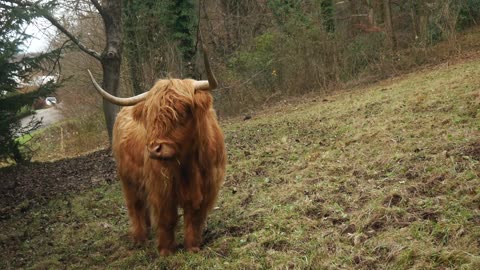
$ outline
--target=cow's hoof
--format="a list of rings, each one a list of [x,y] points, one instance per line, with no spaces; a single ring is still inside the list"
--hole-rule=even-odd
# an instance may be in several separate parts
[[[201,250],[200,249],[199,247],[191,247],[187,248],[187,250],[188,252],[197,253]]]
[[[173,251],[169,249],[160,249],[159,252],[160,256],[164,257],[167,256],[172,255],[173,253]]]
[[[147,238],[147,235],[144,233],[140,233],[134,234],[136,233],[131,233],[131,237],[135,244],[138,245],[142,245],[146,242]]]

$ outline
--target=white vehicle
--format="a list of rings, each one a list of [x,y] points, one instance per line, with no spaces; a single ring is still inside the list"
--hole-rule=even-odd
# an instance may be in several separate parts
[[[57,100],[56,97],[46,97],[45,100],[45,104],[48,106],[52,106],[57,104]]]

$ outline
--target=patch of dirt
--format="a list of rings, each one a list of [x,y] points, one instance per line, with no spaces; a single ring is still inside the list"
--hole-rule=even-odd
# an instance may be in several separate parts
[[[278,239],[280,240],[275,239],[274,240],[270,240],[263,243],[262,244],[263,248],[266,250],[272,249],[276,251],[283,251],[287,250],[291,247],[288,241],[284,239]]]
[[[400,195],[395,193],[395,194],[390,195],[385,198],[383,202],[383,205],[387,207],[393,207],[397,206],[404,201],[404,198]]]
[[[105,149],[83,156],[51,162],[38,162],[22,165],[13,166],[5,168],[0,168],[0,210],[0,220],[6,219],[18,212],[25,212],[34,206],[46,203],[52,199],[67,193],[78,192],[102,185],[113,183],[116,178],[115,162],[112,157],[110,149]]]
[[[425,220],[429,220],[434,222],[438,222],[439,215],[438,213],[433,211],[425,210],[420,214],[421,218]]]
[[[470,156],[473,159],[479,161],[480,161],[480,140],[470,144],[469,146],[464,149],[463,148],[463,152],[466,156]]]

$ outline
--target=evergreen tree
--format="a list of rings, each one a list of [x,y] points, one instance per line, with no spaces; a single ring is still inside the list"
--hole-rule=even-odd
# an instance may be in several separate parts
[[[166,26],[172,18],[170,12],[171,0],[145,0],[141,1],[137,0],[123,0],[123,27],[125,35],[124,42],[124,47],[126,60],[133,89],[135,95],[142,93],[150,88],[153,82],[147,79],[148,74],[155,74],[157,79],[162,74],[169,73],[166,69],[164,59],[160,56],[167,52],[164,45],[168,42],[171,35]],[[147,66],[155,70],[145,70]]]
[[[173,19],[170,28],[173,34],[174,39],[178,42],[178,47],[181,53],[184,62],[184,66],[188,68],[190,74],[193,71],[192,60],[195,54],[195,23],[195,8],[193,0],[175,0],[172,6]]]
[[[14,8],[5,4],[0,1],[0,160],[4,160],[11,159],[18,163],[27,161],[31,158],[32,152],[25,144],[25,140],[18,139],[38,128],[40,124],[40,120],[36,119],[32,120],[27,126],[20,126],[20,119],[30,112],[30,107],[34,100],[40,96],[44,96],[54,91],[56,86],[54,82],[49,82],[41,86],[36,90],[25,93],[19,92],[19,85],[21,81],[27,80],[31,73],[42,69],[42,64],[58,55],[59,51],[55,51],[45,54],[41,54],[34,57],[27,57],[21,56],[21,51],[20,47],[28,37],[24,31],[25,26],[36,16],[31,10],[19,8]],[[22,108],[28,108],[23,111]]]
[[[134,93],[138,94],[148,90],[152,83],[150,76],[155,73],[156,78],[177,72],[176,77],[194,76],[195,69],[194,64],[196,32],[195,0],[189,0],[123,0],[123,27],[125,35],[125,56]],[[174,46],[178,55],[172,55],[171,44],[175,44]],[[172,62],[178,63],[176,70],[169,66]],[[170,60],[175,57],[174,61]]]

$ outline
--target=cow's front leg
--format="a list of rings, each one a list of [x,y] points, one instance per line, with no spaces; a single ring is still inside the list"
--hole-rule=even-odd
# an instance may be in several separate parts
[[[184,232],[185,236],[184,243],[186,250],[192,252],[199,252],[202,241],[202,235],[204,228],[207,215],[207,209],[202,207],[196,210],[193,206],[188,206],[184,208],[184,224],[185,222]]]
[[[167,203],[170,205],[164,205],[161,209],[157,209],[156,213],[154,213],[155,217],[156,230],[157,242],[158,249],[161,256],[165,256],[170,255],[174,252],[176,247],[175,242],[175,237],[174,232],[178,217],[177,208],[173,203]]]
[[[131,224],[130,230],[130,234],[134,241],[140,244],[146,241],[147,237],[148,220],[147,219],[147,209],[145,203],[145,199],[143,193],[137,185],[130,182],[122,179],[122,186],[125,199]]]

